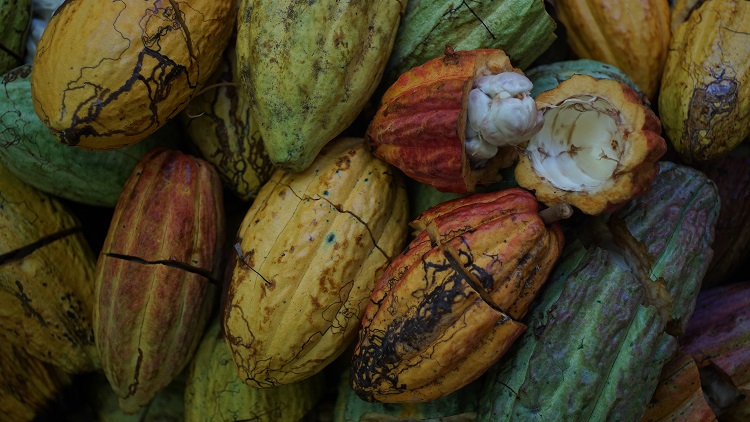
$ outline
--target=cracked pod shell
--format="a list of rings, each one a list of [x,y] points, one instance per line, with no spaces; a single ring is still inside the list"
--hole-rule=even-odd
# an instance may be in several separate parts
[[[159,147],[144,156],[128,179],[116,208],[97,264],[94,321],[96,345],[102,360],[102,367],[112,387],[120,398],[120,407],[131,414],[144,406],[180,372],[190,359],[201,335],[213,303],[214,289],[213,283],[218,277],[220,253],[224,235],[224,217],[221,186],[218,174],[208,163],[177,151]]]
[[[481,169],[472,169],[465,149],[465,139],[468,97],[476,78],[480,76],[512,71],[521,72],[513,67],[503,51],[491,49],[479,49],[464,51],[448,51],[446,55],[432,60],[401,75],[395,83],[389,87],[382,98],[380,107],[369,126],[365,137],[374,155],[397,167],[411,178],[445,192],[462,193],[473,192],[476,185],[495,182],[501,179],[499,169],[511,166],[518,155],[513,147],[504,147]]]
[[[680,156],[688,162],[705,161],[723,156],[750,136],[750,35],[750,1],[710,0],[691,12],[689,19],[675,29],[664,70],[659,101],[659,112],[667,137]]]
[[[67,0],[60,6],[50,20],[37,46],[31,80],[34,110],[62,144],[97,150],[111,150],[139,142],[177,115],[214,72],[231,37],[237,5],[235,0],[176,2],[171,0],[102,2],[83,0]]]
[[[538,214],[539,204],[531,193],[518,188],[490,193],[476,194],[442,203],[425,212],[411,224],[417,229],[415,238],[389,266],[378,282],[367,305],[353,359],[350,377],[352,387],[363,400],[386,402],[426,402],[448,395],[476,379],[504,354],[526,327],[520,322],[531,302],[545,281],[563,246],[563,233],[557,223],[547,227]],[[464,268],[461,273],[456,272],[441,244],[455,249]],[[425,229],[435,225],[440,239],[433,239]],[[471,273],[481,285],[469,280],[465,272]]]
[[[537,104],[545,115],[544,127],[528,143],[515,169],[515,177],[519,185],[534,192],[537,199],[549,206],[565,202],[588,214],[593,215],[613,211],[631,199],[644,193],[649,187],[658,171],[657,161],[666,151],[666,143],[661,136],[661,125],[656,115],[647,107],[642,104],[640,95],[624,84],[610,79],[598,79],[584,74],[575,74],[552,89],[542,93],[536,98]],[[579,157],[585,162],[616,163],[606,175],[598,175],[596,182],[577,183],[571,182],[571,177],[588,178],[586,170],[577,171],[571,176],[569,167],[561,167],[569,157]],[[594,112],[609,123],[611,131],[603,143],[593,144],[596,140],[587,129],[590,124],[583,114]],[[601,147],[610,148],[616,159],[602,156]],[[582,102],[595,101],[599,108],[587,107]],[[576,119],[571,123],[566,123],[565,118]],[[561,117],[562,112],[568,113],[566,117]]]
[[[99,360],[94,345],[94,334],[92,326],[95,257],[83,235],[80,222],[55,199],[23,182],[0,164],[0,339],[22,348],[31,356],[61,368],[70,373],[88,372],[97,368]]]
[[[375,282],[390,260],[402,247],[407,235],[407,206],[406,191],[398,174],[389,165],[371,156],[361,138],[340,138],[327,145],[308,169],[300,173],[278,170],[261,190],[246,215],[238,233],[238,249],[243,253],[232,266],[231,282],[225,299],[224,329],[242,380],[253,387],[271,387],[302,380],[318,372],[340,355],[355,337],[366,304]]]

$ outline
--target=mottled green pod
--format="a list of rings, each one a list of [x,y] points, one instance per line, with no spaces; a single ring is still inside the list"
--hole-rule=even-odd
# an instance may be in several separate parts
[[[239,88],[236,52],[233,42],[222,56],[218,71],[204,91],[193,99],[186,109],[180,115],[181,120],[191,141],[200,152],[203,158],[215,166],[225,186],[245,201],[255,197],[260,188],[269,178],[274,168],[264,147],[256,121],[252,115],[249,100],[244,90]]]
[[[22,64],[24,55],[26,48],[26,42],[30,28],[32,4],[32,0],[0,0],[0,74],[4,73]]]
[[[174,125],[168,124],[139,144],[112,151],[92,151],[69,147],[58,142],[33,109],[30,80],[32,69],[31,65],[23,65],[5,74],[0,82],[0,161],[15,175],[39,190],[77,202],[98,206],[114,207],[127,178],[141,157],[156,146],[175,143],[177,134]]]
[[[719,201],[714,184],[701,173],[690,168],[663,161],[658,176],[649,192],[609,217],[609,221],[579,232],[579,238],[568,245],[544,292],[529,312],[528,328],[506,359],[491,369],[480,400],[479,421],[508,420],[537,421],[546,420],[636,420],[643,415],[657,385],[661,369],[677,349],[676,335],[682,333],[695,305],[695,300],[712,255],[713,228],[718,215]]]
[[[118,396],[112,391],[106,378],[103,374],[97,373],[91,376],[89,384],[85,386],[88,402],[96,416],[98,422],[184,422],[184,403],[185,383],[184,377],[180,377],[171,383],[155,397],[149,405],[132,414],[124,413],[118,403]],[[69,422],[87,422],[91,421],[90,414],[76,418],[71,418]]]
[[[648,102],[647,97],[632,80],[632,79],[621,70],[615,66],[591,59],[579,59],[577,60],[562,61],[536,66],[524,72],[533,84],[531,95],[535,97],[544,92],[552,89],[575,74],[583,74],[591,76],[598,79],[611,79],[625,84],[634,90],[641,98],[644,103]]]
[[[297,422],[314,407],[324,391],[322,374],[293,383],[267,389],[258,389],[246,385],[239,376],[226,340],[222,332],[220,319],[215,319],[203,337],[190,366],[185,394],[185,422],[215,422],[246,421],[269,422]]]
[[[338,394],[335,404],[333,422],[405,422],[422,421],[445,422],[468,422],[476,420],[476,411],[481,382],[474,382],[448,395],[429,402],[419,403],[390,403],[368,402],[360,398],[351,387],[349,383],[349,371],[343,371],[338,390]]]
[[[510,58],[514,66],[525,69],[550,46],[556,37],[554,33],[556,25],[552,17],[547,14],[542,0],[501,0],[478,2],[469,2],[453,0],[409,0],[388,65],[384,83],[390,85],[401,74],[432,59],[443,55],[447,44],[457,51],[490,48],[503,50]]]

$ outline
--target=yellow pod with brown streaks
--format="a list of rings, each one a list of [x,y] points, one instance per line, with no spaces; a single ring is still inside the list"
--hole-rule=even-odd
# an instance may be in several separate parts
[[[98,368],[99,360],[94,345],[94,335],[92,325],[95,257],[82,233],[81,223],[54,198],[24,183],[0,164],[0,342],[9,342],[24,349],[30,355],[45,362],[58,366],[71,373],[90,371]]]
[[[734,148],[750,135],[750,2],[743,0],[709,0],[691,12],[688,19],[677,27],[673,35],[663,76],[659,101],[659,114],[668,139],[680,155],[688,162],[705,161],[720,157]]]
[[[327,146],[306,171],[299,173],[277,170],[255,199],[239,228],[236,260],[225,300],[224,329],[241,379],[252,387],[272,387],[305,379],[320,371],[342,353],[356,335],[364,309],[376,280],[389,262],[400,250],[406,238],[408,213],[405,187],[393,168],[371,155],[362,138],[340,138]]]
[[[572,51],[581,58],[593,59],[615,66],[627,74],[646,95],[653,101],[656,97],[670,39],[670,10],[666,0],[556,0],[555,7],[559,18],[567,30],[567,39]]]
[[[144,1],[128,0],[107,2],[84,0],[67,0],[56,10],[39,41],[34,59],[34,71],[31,78],[34,109],[58,140],[64,144],[95,150],[112,150],[139,142],[177,115],[214,72],[231,36],[237,7],[235,0],[164,0]]]

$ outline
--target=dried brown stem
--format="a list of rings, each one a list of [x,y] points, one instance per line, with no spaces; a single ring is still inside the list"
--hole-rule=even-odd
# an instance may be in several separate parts
[[[551,224],[560,220],[570,218],[573,214],[573,209],[568,203],[564,203],[554,205],[539,212],[539,215],[543,222],[547,225]]]

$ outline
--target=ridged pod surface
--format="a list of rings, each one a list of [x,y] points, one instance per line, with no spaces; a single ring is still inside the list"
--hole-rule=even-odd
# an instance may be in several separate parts
[[[520,320],[547,277],[559,255],[564,241],[559,225],[546,226],[538,212],[539,204],[529,192],[515,188],[492,193],[477,194],[445,202],[430,209],[411,225],[417,229],[414,239],[388,267],[378,282],[367,306],[353,358],[350,377],[352,387],[363,400],[389,403],[425,402],[448,395],[476,379],[504,354],[526,327]]]
[[[190,365],[185,394],[185,422],[255,421],[260,422],[296,422],[301,420],[315,405],[325,391],[323,373],[300,381],[266,389],[253,388],[243,383],[239,376],[228,345],[222,331],[221,319],[216,319],[207,330]]]
[[[209,82],[205,92],[194,98],[181,114],[181,120],[191,141],[198,149],[204,159],[215,166],[226,186],[243,200],[251,200],[269,178],[274,168],[263,144],[257,123],[251,112],[249,100],[244,90],[230,84],[237,84],[238,76],[236,50],[233,42],[222,56],[222,61],[216,74]]]
[[[35,113],[32,103],[30,77],[32,70],[31,65],[23,65],[5,74],[0,82],[0,160],[8,169],[25,182],[45,192],[76,202],[97,206],[111,207],[115,206],[125,182],[140,158],[156,146],[174,144],[173,136],[176,132],[173,125],[168,124],[140,143],[113,151],[91,151],[78,148],[71,148],[58,142]]]
[[[659,113],[668,139],[683,159],[689,162],[704,161],[720,157],[733,149],[750,135],[750,2],[743,0],[707,0],[689,15],[689,19],[677,27],[673,35],[661,85],[661,93],[659,99]]]
[[[32,77],[32,95],[36,112],[60,142],[89,149],[110,150],[139,142],[177,115],[214,72],[231,36],[237,6],[235,0],[160,0],[148,1],[126,0],[106,2],[87,0],[67,0],[59,7],[48,24],[37,46]]]
[[[546,12],[544,2],[540,0],[509,0],[478,2],[469,2],[453,0],[410,0],[407,5],[388,65],[385,82],[389,84],[396,80],[398,76],[412,68],[423,64],[443,54],[445,46],[449,45],[456,50],[469,50],[485,48],[503,49],[517,67],[525,69],[550,46],[557,36],[553,33],[556,27],[554,19]]]
[[[272,387],[302,380],[318,372],[340,355],[356,336],[363,312],[376,281],[391,259],[401,250],[407,235],[407,202],[405,189],[398,174],[388,165],[372,156],[361,138],[339,138],[324,148],[310,167],[302,173],[277,170],[250,207],[238,232],[238,251],[225,301],[224,324],[227,339],[242,380],[253,387]]]
[[[718,195],[714,184],[697,170],[662,161],[658,177],[646,195],[633,201],[605,220],[591,219],[591,226],[578,228],[576,239],[570,241],[546,286],[526,320],[529,327],[502,361],[489,370],[481,397],[478,421],[515,420],[636,420],[643,415],[658,383],[661,369],[677,349],[677,336],[684,333],[712,255],[711,244],[719,207]]]
[[[5,421],[18,422],[33,421],[38,413],[61,393],[63,387],[71,382],[71,376],[56,366],[41,361],[29,355],[22,346],[18,346],[3,340],[0,344],[0,410]]]
[[[82,232],[81,223],[54,198],[27,185],[0,164],[0,337],[2,342],[8,342],[24,349],[31,356],[74,373],[95,370],[98,366],[98,358],[94,343],[92,320],[94,296],[94,274],[95,258]]]
[[[264,144],[272,161],[277,167],[298,172],[308,167],[324,145],[340,134],[360,113],[380,81],[395,39],[401,15],[406,4],[404,0],[384,0],[343,2],[334,0],[242,0],[240,7],[237,38],[237,50],[241,85],[249,96]]]
[[[411,178],[445,192],[464,193],[473,192],[477,184],[496,182],[501,179],[499,168],[510,167],[518,155],[513,147],[503,147],[484,167],[477,169],[471,167],[465,148],[468,98],[476,78],[480,76],[520,70],[514,68],[503,51],[490,49],[465,51],[447,51],[445,55],[418,66],[401,75],[382,97],[380,108],[368,127],[365,138],[374,155],[397,167]]]
[[[32,4],[32,0],[0,0],[0,75],[22,64],[24,55],[26,48],[26,40],[28,36],[31,20]]]
[[[116,208],[97,264],[96,281],[95,323],[96,345],[102,360],[102,367],[113,389],[120,398],[120,407],[132,414],[145,405],[162,389],[167,386],[189,361],[199,341],[212,306],[221,250],[224,234],[224,215],[221,186],[218,174],[208,163],[177,151],[159,148],[143,157],[128,180]]]
[[[575,54],[584,59],[593,59],[616,66],[628,75],[652,101],[656,99],[670,41],[670,8],[665,0],[622,0],[614,2],[607,0],[556,0],[555,9],[560,20],[565,26],[568,43]]]
[[[549,206],[566,202],[587,214],[595,215],[612,211],[645,192],[651,184],[658,170],[657,162],[666,151],[666,142],[661,136],[661,124],[656,114],[643,104],[639,95],[624,84],[610,79],[599,79],[583,74],[575,74],[552,89],[541,93],[536,99],[538,107],[543,110],[545,118],[543,129],[529,141],[515,169],[515,178],[520,186],[535,192],[537,199]]]

